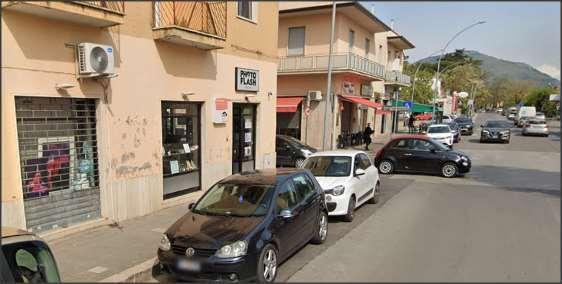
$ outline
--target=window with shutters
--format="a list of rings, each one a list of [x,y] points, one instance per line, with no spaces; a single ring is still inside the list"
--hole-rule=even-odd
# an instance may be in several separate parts
[[[365,38],[365,57],[369,57],[368,56],[370,49],[370,40],[369,38]]]
[[[305,27],[291,27],[293,28],[289,28],[288,51],[288,56],[300,56],[304,55],[305,41]]]

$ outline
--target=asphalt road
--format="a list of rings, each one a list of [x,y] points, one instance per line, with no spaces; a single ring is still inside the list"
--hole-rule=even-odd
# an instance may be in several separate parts
[[[328,238],[324,245],[307,245],[297,252],[279,268],[277,281],[316,282],[453,281],[560,281],[560,140],[558,123],[557,134],[547,138],[537,137],[522,137],[518,129],[513,129],[511,144],[479,144],[479,128],[473,136],[463,136],[461,143],[455,144],[455,148],[468,154],[473,159],[473,170],[465,176],[448,180],[437,176],[396,174],[382,177],[383,196],[380,203],[375,205],[367,204],[358,209],[355,220],[350,224],[335,218],[330,220]],[[476,127],[488,119],[504,119],[499,115],[487,113],[476,116]],[[167,282],[174,279],[160,276],[150,282]]]
[[[454,147],[470,155],[473,161],[473,171],[464,177],[452,179],[421,175],[394,175],[386,179],[386,186],[405,180],[410,182],[373,214],[291,276],[288,281],[305,282],[346,282],[425,281],[436,282],[471,281],[560,281],[560,155],[559,134],[548,138],[520,136],[520,131],[514,128],[511,144],[482,144],[478,142],[479,132],[479,128],[472,137],[466,136]],[[503,119],[499,115],[487,113],[476,116],[476,126],[486,119]]]

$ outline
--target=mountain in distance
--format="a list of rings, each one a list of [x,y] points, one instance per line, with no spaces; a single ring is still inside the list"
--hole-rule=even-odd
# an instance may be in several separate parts
[[[481,68],[488,73],[488,83],[492,82],[496,79],[502,77],[513,80],[525,80],[533,82],[538,86],[548,86],[549,84],[553,86],[560,86],[560,80],[554,78],[547,74],[542,72],[531,66],[525,63],[508,61],[491,56],[483,54],[477,51],[471,50],[465,50],[464,53],[472,58],[472,59],[481,61]],[[439,57],[437,55],[419,60],[418,62],[437,62]]]

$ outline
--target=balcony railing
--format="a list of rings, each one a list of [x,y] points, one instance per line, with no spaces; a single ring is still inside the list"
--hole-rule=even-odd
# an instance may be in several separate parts
[[[121,14],[124,14],[125,10],[124,1],[72,1],[75,2],[75,3],[101,9]]]
[[[154,1],[154,28],[165,28],[174,27],[190,31],[209,36],[225,39],[227,34],[226,30],[227,16],[227,5],[226,1],[194,1],[190,2],[184,1]]]
[[[398,71],[395,71],[387,70],[385,74],[385,78],[386,82],[390,84],[409,85],[411,84],[411,81],[410,76],[404,74]]]
[[[385,70],[384,66],[368,59],[352,53],[345,53],[341,54],[332,54],[332,66],[333,70],[351,70],[372,77],[383,79]],[[328,70],[328,63],[329,55],[309,55],[307,56],[294,56],[281,58],[278,67],[278,73],[306,73],[323,72]]]

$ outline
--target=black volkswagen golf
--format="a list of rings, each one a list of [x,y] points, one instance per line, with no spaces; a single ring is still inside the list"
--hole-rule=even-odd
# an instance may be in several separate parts
[[[157,252],[161,270],[170,274],[177,279],[200,281],[235,281],[256,280],[262,282],[274,282],[280,264],[299,248],[310,242],[319,244],[324,242],[327,236],[328,224],[327,212],[323,190],[310,172],[304,169],[274,169],[232,175],[216,183],[195,203],[190,205],[190,211],[172,225],[163,235]]]

